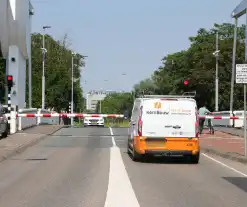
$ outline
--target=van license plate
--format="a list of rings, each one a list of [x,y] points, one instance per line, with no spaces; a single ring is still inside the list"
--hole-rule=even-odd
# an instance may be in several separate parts
[[[172,132],[172,135],[182,135],[184,133],[182,132]]]
[[[164,147],[165,145],[165,141],[148,141],[147,143],[146,141],[146,146],[149,147]]]

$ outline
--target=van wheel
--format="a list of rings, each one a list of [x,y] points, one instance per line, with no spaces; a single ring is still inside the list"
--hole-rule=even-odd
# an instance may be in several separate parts
[[[6,138],[8,135],[8,131],[4,131],[6,132],[2,133],[2,138]]]
[[[127,141],[127,152],[130,156],[131,155],[129,143],[129,138]]]
[[[132,160],[136,162],[141,161],[142,161],[143,155],[138,154],[135,150],[133,146],[132,153],[133,151],[132,156]]]
[[[190,160],[192,164],[198,164],[199,163],[200,153],[198,153],[198,154],[190,156]]]

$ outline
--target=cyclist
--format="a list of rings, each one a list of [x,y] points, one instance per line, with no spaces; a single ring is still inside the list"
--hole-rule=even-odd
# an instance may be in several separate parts
[[[206,116],[207,114],[211,113],[206,107],[204,103],[203,108],[202,106],[199,110],[199,116]],[[201,135],[203,130],[205,119],[206,118],[200,118],[199,121],[199,134]]]

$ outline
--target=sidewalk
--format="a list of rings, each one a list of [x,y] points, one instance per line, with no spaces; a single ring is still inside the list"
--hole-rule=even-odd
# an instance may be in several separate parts
[[[224,127],[215,127],[214,126],[215,130],[227,133],[234,135],[241,136],[243,137],[244,135],[244,129],[240,128],[241,129],[236,128]]]
[[[244,141],[243,137],[222,132],[223,131],[215,131],[214,135],[209,134],[207,129],[203,131],[205,132],[201,135],[200,140],[201,149],[206,152],[216,154],[222,157],[238,161],[243,163],[247,163],[247,157],[244,157]]]
[[[49,135],[54,133],[60,129],[64,127],[64,125],[41,125],[31,128],[27,129],[21,132],[16,133],[12,135],[8,135],[8,137],[0,140],[0,162],[18,153],[22,152],[29,147],[33,146],[35,144],[43,138],[44,138]]]

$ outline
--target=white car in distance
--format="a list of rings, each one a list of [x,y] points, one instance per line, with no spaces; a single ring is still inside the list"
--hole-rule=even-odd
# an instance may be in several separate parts
[[[84,127],[91,126],[99,126],[104,127],[104,118],[102,117],[85,117],[84,120]]]

